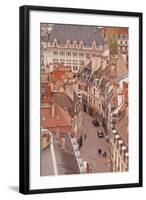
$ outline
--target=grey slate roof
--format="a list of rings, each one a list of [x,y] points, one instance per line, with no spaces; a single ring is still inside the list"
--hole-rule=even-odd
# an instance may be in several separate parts
[[[74,152],[73,148],[69,134],[65,134],[65,138],[66,142],[65,150],[61,149],[58,140],[57,142],[57,137],[56,133],[52,133],[53,138],[53,142],[55,154],[56,159],[58,172],[59,175],[72,174],[79,174],[80,172],[76,158]],[[50,147],[46,148],[48,149],[42,150],[41,151],[41,161],[40,165],[41,173],[40,171],[41,176],[47,176],[54,175],[52,157]]]
[[[92,71],[92,61],[91,61],[87,64],[89,65],[86,65],[80,72],[79,70],[78,77],[78,78],[82,80],[82,82],[86,82],[89,81]]]
[[[99,68],[95,71],[93,73],[90,78],[90,82],[93,82],[95,78],[100,79],[104,74],[104,69],[103,71],[101,67]]]
[[[59,145],[56,143],[54,143],[55,152],[57,163],[59,175],[70,174],[78,174],[80,173],[76,158],[74,152],[72,144],[70,138],[68,134],[65,134],[66,145],[65,150],[60,149]]]
[[[41,150],[41,156],[40,160],[41,158],[40,169],[40,175],[43,176],[52,175],[54,174],[53,169],[53,164],[51,156],[51,152],[50,148],[48,148],[44,150]]]
[[[98,45],[102,45],[104,42],[102,37],[99,32],[99,28],[95,26],[77,25],[70,25],[58,24],[54,24],[52,31],[49,37],[49,41],[54,41],[55,38],[58,42],[65,43],[66,43],[67,40],[71,40],[69,41],[72,42],[75,40],[78,42],[83,41],[85,45],[90,46],[91,46],[93,41],[95,40],[97,44]]]

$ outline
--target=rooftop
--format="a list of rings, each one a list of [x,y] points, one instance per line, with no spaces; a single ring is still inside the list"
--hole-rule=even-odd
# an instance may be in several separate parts
[[[50,130],[50,131],[63,133],[67,133],[71,131],[71,117],[58,105],[53,103],[52,105],[44,108],[41,108],[41,126]]]
[[[57,139],[57,136],[54,132],[52,135],[52,138],[54,150],[56,160],[58,175],[71,174],[79,174],[80,172],[78,165],[73,148],[69,134],[65,134],[65,150],[61,149],[59,143]],[[41,168],[40,172],[41,176],[43,176],[54,175],[53,166],[53,161],[51,149],[49,146],[47,149],[43,150],[41,150],[41,163],[40,168]]]
[[[116,127],[120,135],[124,141],[127,146],[128,146],[128,107],[126,103],[124,103],[120,110],[121,112],[121,114],[117,122]]]
[[[118,78],[122,77],[128,73],[127,65],[122,56],[122,55],[119,54],[118,57],[116,71],[116,79],[120,79]]]
[[[107,33],[118,34],[128,34],[128,27],[103,27],[102,29]]]
[[[68,40],[71,42],[73,42],[75,39],[78,42],[83,41],[86,46],[91,46],[94,40],[98,46],[103,44],[103,39],[99,32],[99,28],[95,26],[77,25],[71,25],[65,24],[67,25],[61,24],[54,24],[52,31],[49,38],[49,41],[53,42],[55,38],[58,42],[62,43],[66,43],[67,39]]]
[[[71,116],[72,118],[74,115],[74,103],[71,98],[67,96],[64,92],[55,92],[53,93],[52,94],[52,98],[55,103],[59,105],[62,109],[66,109],[66,107],[68,112]]]

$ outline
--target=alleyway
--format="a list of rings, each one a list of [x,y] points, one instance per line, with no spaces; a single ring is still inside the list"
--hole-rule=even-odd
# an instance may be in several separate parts
[[[96,127],[93,124],[92,126],[92,122],[93,118],[84,112],[83,113],[83,145],[80,150],[81,156],[83,160],[88,162],[91,170],[91,172],[95,173],[98,172],[109,172],[111,171],[110,167],[109,158],[109,151],[108,144],[105,139],[105,134],[103,138],[98,138],[97,133],[98,130],[102,130],[104,133],[104,130],[102,126]],[[101,155],[98,155],[98,149],[101,149]],[[106,153],[106,157],[105,157],[102,155],[105,151]]]

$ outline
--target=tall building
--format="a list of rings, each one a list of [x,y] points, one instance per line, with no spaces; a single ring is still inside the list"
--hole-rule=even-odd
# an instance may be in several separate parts
[[[49,29],[46,28],[46,24],[41,24],[41,30],[43,30],[41,33],[41,46],[42,50],[41,57],[41,68],[49,71],[50,73],[55,68],[57,64],[62,64],[67,67],[71,68],[73,73],[77,73],[79,70],[81,66],[88,63],[90,59],[93,59],[93,67],[100,67],[101,63],[101,58],[98,56],[102,55],[104,48],[104,43],[103,38],[100,33],[98,27],[92,26],[86,26],[70,25],[56,24],[52,25],[48,24]]]

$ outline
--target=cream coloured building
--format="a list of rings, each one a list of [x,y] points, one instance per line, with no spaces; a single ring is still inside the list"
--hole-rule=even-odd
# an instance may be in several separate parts
[[[87,64],[89,59],[93,59],[93,65],[95,69],[101,65],[101,59],[100,54],[101,56],[103,52],[105,47],[104,46],[104,42],[102,37],[99,32],[99,28],[94,26],[88,26],[68,25],[56,24],[52,25],[48,24],[48,32],[47,29],[46,24],[42,24],[42,33],[41,46],[42,50],[41,57],[41,68],[45,69],[46,70],[52,71],[55,66],[55,64],[62,64],[67,67],[71,67],[73,73],[77,73],[82,66]],[[44,30],[43,26],[45,26]]]

